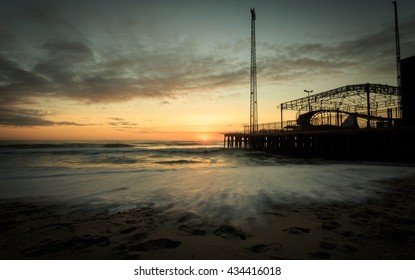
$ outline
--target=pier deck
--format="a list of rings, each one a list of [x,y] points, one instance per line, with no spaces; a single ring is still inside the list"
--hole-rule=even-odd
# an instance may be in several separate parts
[[[354,129],[325,130],[305,131],[277,131],[273,132],[249,134],[245,133],[224,133],[224,147],[231,148],[245,148],[263,151],[268,153],[307,158],[317,158],[337,160],[351,160],[401,162],[415,162],[415,127],[404,128]]]

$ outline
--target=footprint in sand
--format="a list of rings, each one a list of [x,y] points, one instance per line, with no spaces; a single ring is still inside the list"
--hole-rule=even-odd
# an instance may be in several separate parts
[[[124,229],[119,232],[122,234],[127,234],[132,232],[137,229],[139,228],[135,226],[134,226],[132,227],[131,227]]]
[[[324,229],[329,230],[334,230],[340,227],[341,225],[338,223],[334,221],[327,221],[329,222],[324,222],[321,227]]]
[[[290,234],[300,234],[309,233],[312,231],[308,228],[296,227],[290,227],[283,230],[284,231]]]
[[[344,245],[343,245],[339,247],[339,250],[344,252],[351,253],[357,252],[358,250],[357,248],[350,245],[346,245],[348,244]]]
[[[148,236],[149,235],[145,232],[140,232],[142,233],[138,233],[132,236],[131,239],[135,240],[136,241],[141,241],[147,238]]]
[[[84,236],[76,236],[70,239],[64,240],[63,241],[57,240],[49,240],[42,245],[37,247],[33,247],[25,250],[23,253],[28,257],[39,257],[69,249],[69,248],[78,250],[79,249],[83,249],[92,246],[105,247],[109,245],[110,243],[109,239],[105,236],[82,235]]]
[[[271,243],[267,245],[263,244],[259,244],[255,245],[247,249],[255,253],[263,253],[271,251],[278,251],[282,249],[282,244],[278,243]]]
[[[188,222],[194,220],[200,219],[201,218],[197,215],[193,213],[189,212],[190,213],[185,213],[177,219],[177,222],[181,223]]]
[[[217,229],[214,231],[215,235],[224,237],[226,239],[230,239],[234,238],[244,240],[248,239],[247,238],[247,234],[243,232],[240,228],[227,225],[222,225]]]
[[[328,253],[323,251],[318,251],[314,252],[310,252],[309,255],[312,259],[321,259],[321,260],[325,259],[329,259],[331,258],[331,254]]]
[[[320,244],[320,248],[326,250],[332,250],[336,249],[338,245],[336,243],[325,241],[321,241]]]
[[[346,237],[350,238],[354,236],[356,234],[353,231],[347,230],[344,231],[336,230],[334,232],[345,237]]]
[[[182,225],[178,227],[178,230],[185,232],[191,235],[203,236],[206,235],[206,231],[190,227],[186,225]]]
[[[282,217],[280,218],[286,217],[286,215],[282,213],[278,212],[263,212],[264,214],[269,215],[273,215],[277,217]]]
[[[147,251],[151,250],[168,249],[172,249],[178,247],[181,243],[182,242],[172,240],[165,238],[159,238],[161,239],[151,240],[134,246],[130,248],[135,251]]]

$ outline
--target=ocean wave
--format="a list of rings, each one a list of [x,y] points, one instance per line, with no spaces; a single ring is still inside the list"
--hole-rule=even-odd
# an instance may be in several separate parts
[[[104,169],[117,168],[143,168],[147,169],[158,168],[193,168],[192,164],[198,167],[212,167],[232,165],[235,161],[242,161],[234,156],[246,152],[242,149],[236,150],[226,149],[218,145],[200,145],[194,146],[195,142],[161,142],[157,141],[153,142],[128,141],[122,142],[113,141],[103,142],[98,141],[92,142],[60,142],[56,141],[44,142],[0,142],[0,162],[3,161],[0,167],[6,170],[12,170],[17,167],[24,169],[50,167],[58,167],[64,169],[94,169],[99,168]]]
[[[224,148],[218,148],[218,146],[210,145],[195,146],[195,142],[155,142],[152,144],[149,142],[138,143],[130,142],[124,143],[120,142],[84,142],[66,142],[54,143],[56,142],[44,143],[31,142],[15,143],[11,142],[5,143],[0,143],[0,154],[41,154],[45,153],[52,154],[73,155],[78,154],[95,154],[106,153],[110,154],[115,152],[119,153],[140,154],[144,153],[161,154],[208,154],[221,152]]]
[[[56,144],[52,143],[28,144],[0,144],[0,154],[7,155],[47,155],[66,156],[79,155],[92,156],[102,154],[123,153],[140,152],[135,149],[133,145],[129,144],[115,143],[103,143],[99,144],[95,143],[62,143]]]
[[[102,144],[94,143],[61,143],[57,144],[53,143],[21,143],[17,144],[0,144],[0,149],[18,149],[16,150],[23,149],[56,149],[77,148],[81,149],[90,148],[129,148],[134,147],[134,145],[121,143],[100,143]]]
[[[118,157],[107,157],[105,158],[105,162],[109,162],[115,164],[133,164],[138,162],[138,160],[134,158],[128,157],[120,156]]]
[[[154,149],[148,150],[155,153],[166,154],[214,154],[223,153],[227,150],[225,148],[211,147],[207,148],[203,147],[195,147],[197,148],[191,147],[193,148],[166,148]]]
[[[128,148],[135,147],[135,146],[130,144],[116,143],[110,143],[108,144],[104,144],[103,147],[106,148]]]

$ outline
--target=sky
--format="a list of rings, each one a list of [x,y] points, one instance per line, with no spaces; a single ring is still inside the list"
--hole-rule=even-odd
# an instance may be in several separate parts
[[[0,140],[221,140],[223,132],[240,131],[249,123],[251,7],[256,9],[256,44],[258,91],[258,123],[280,122],[279,104],[304,96],[304,88],[316,93],[347,85],[367,82],[396,85],[396,66],[393,4],[391,0],[351,0],[345,1],[313,0],[270,1],[260,0],[207,1],[127,0],[74,0],[70,1],[56,0],[1,0],[0,21]],[[402,59],[415,55],[415,0],[399,0],[398,5]],[[284,118],[295,119],[295,112],[284,113]]]

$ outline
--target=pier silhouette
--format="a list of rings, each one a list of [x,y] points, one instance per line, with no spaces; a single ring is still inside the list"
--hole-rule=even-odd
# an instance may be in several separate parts
[[[255,33],[255,25],[256,15],[252,16],[251,57],[250,124],[245,126],[242,132],[230,132],[224,134],[224,147],[248,148],[278,154],[311,158],[320,158],[340,160],[396,161],[415,162],[415,153],[413,137],[415,133],[415,83],[413,79],[415,70],[415,56],[404,59],[400,57],[399,31],[396,3],[394,1],[397,69],[397,86],[367,83],[349,85],[311,95],[312,90],[305,90],[307,96],[279,104],[281,118],[280,122],[258,124],[257,112]],[[295,120],[284,120],[284,109],[298,112]]]

